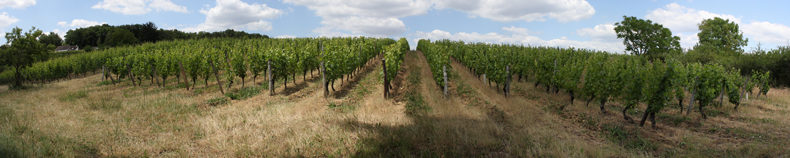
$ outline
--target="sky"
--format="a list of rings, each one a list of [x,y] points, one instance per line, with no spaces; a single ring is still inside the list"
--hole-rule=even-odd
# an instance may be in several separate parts
[[[680,0],[676,1],[654,0],[606,0],[596,1],[574,0],[256,0],[81,0],[77,1],[55,0],[0,0],[0,32],[10,32],[13,27],[20,27],[26,31],[33,26],[45,32],[53,32],[63,37],[68,30],[102,24],[118,25],[151,22],[164,29],[176,29],[188,32],[209,31],[220,31],[231,29],[263,34],[277,38],[329,36],[355,36],[401,38],[406,37],[413,49],[419,39],[441,39],[462,40],[466,42],[479,42],[584,48],[619,53],[624,53],[623,39],[617,39],[614,29],[614,23],[622,21],[624,16],[632,16],[661,24],[680,37],[681,48],[692,48],[697,42],[697,24],[703,20],[718,17],[736,22],[749,42],[743,50],[752,51],[758,44],[769,49],[790,44],[790,8],[790,1],[783,0],[763,1],[759,0],[741,1],[719,0]]]

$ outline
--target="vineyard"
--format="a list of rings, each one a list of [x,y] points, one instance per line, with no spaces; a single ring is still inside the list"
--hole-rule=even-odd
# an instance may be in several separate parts
[[[783,133],[790,120],[784,116],[788,110],[787,89],[768,87],[772,73],[756,71],[746,76],[738,70],[715,64],[685,63],[674,59],[650,60],[644,57],[583,49],[420,39],[412,52],[406,38],[399,39],[359,37],[321,38],[231,39],[226,38],[166,41],[76,54],[36,63],[22,71],[25,83],[34,88],[16,91],[0,90],[0,155],[7,151],[43,157],[89,157],[93,156],[162,157],[428,157],[681,157],[751,157],[788,155],[783,149],[789,136]],[[0,74],[0,82],[9,83],[15,75],[8,70]],[[642,128],[649,120],[653,127]]]
[[[229,89],[234,82],[240,79],[242,84],[249,76],[254,81],[260,76],[273,82],[278,79],[284,80],[283,84],[286,88],[290,78],[294,83],[297,75],[306,76],[308,72],[324,70],[326,85],[330,85],[336,80],[344,80],[350,77],[374,57],[384,53],[385,59],[391,63],[387,66],[391,71],[387,73],[394,77],[400,63],[403,59],[403,53],[408,50],[408,43],[403,39],[396,43],[393,39],[361,37],[357,38],[307,38],[285,39],[252,40],[232,39],[209,39],[189,41],[179,41],[151,43],[136,47],[130,47],[118,48],[100,52],[87,53],[38,63],[22,71],[25,81],[32,83],[42,83],[75,77],[89,72],[106,71],[105,76],[114,83],[123,79],[130,79],[135,86],[140,86],[144,80],[150,79],[151,83],[159,86],[163,86],[168,77],[184,78],[183,87],[189,89],[189,79],[194,90],[198,79],[203,79],[205,85],[209,87],[208,79],[215,78],[221,84],[225,81]],[[13,71],[6,71],[0,75],[0,79],[7,82],[13,79]],[[223,85],[218,85],[221,91]]]
[[[747,77],[741,76],[739,70],[729,70],[720,65],[696,63],[685,65],[673,59],[649,61],[643,56],[622,55],[584,49],[541,47],[529,47],[514,45],[500,45],[480,43],[466,44],[462,41],[439,40],[432,42],[420,39],[417,49],[424,52],[437,83],[442,86],[441,67],[449,65],[449,55],[461,62],[479,77],[483,77],[490,85],[492,81],[507,94],[512,76],[517,75],[520,79],[535,76],[535,87],[541,84],[545,86],[547,93],[557,93],[561,90],[567,92],[572,103],[575,97],[582,96],[589,98],[587,105],[597,99],[602,113],[606,113],[605,104],[612,99],[624,102],[627,106],[621,111],[624,119],[630,121],[634,120],[625,113],[640,102],[648,105],[640,122],[641,127],[649,116],[655,128],[655,115],[676,99],[679,106],[684,106],[683,99],[687,93],[691,94],[687,112],[690,113],[696,99],[699,103],[698,108],[702,117],[706,119],[705,106],[721,106],[723,102],[713,103],[716,98],[723,100],[724,96],[737,108],[745,91],[751,91],[755,86],[759,88],[758,96],[767,93],[770,88],[767,84],[769,72],[758,72]]]

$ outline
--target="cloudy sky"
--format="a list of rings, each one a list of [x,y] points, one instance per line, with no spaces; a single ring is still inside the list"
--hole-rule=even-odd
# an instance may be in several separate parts
[[[750,50],[760,42],[763,47],[774,48],[779,45],[788,45],[790,38],[790,8],[790,1],[767,1],[687,0],[669,1],[661,0],[595,1],[573,0],[352,0],[130,0],[83,0],[75,1],[53,0],[0,0],[0,32],[7,32],[17,26],[26,30],[34,26],[46,32],[55,32],[62,36],[71,29],[101,24],[119,25],[152,21],[160,28],[192,32],[203,31],[221,31],[229,28],[264,34],[274,37],[357,36],[389,37],[393,38],[406,37],[410,40],[412,47],[416,46],[416,40],[423,38],[434,39],[460,39],[465,41],[587,48],[615,52],[623,52],[622,40],[616,38],[613,24],[622,20],[623,15],[647,19],[664,25],[681,38],[681,47],[688,48],[696,44],[698,30],[696,25],[704,19],[720,17],[736,22],[749,40],[746,50]]]

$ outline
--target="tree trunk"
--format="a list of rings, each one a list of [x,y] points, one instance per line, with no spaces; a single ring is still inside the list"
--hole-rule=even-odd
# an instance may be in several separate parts
[[[643,114],[642,118],[639,123],[639,126],[642,127],[643,127],[643,126],[645,123],[647,119],[650,114],[649,112],[651,108],[650,104],[649,106],[648,104],[648,108],[646,108]]]
[[[720,95],[720,102],[719,102],[722,107],[723,105],[723,98],[725,94],[725,83],[722,79]]]
[[[188,89],[189,91],[188,78],[185,72],[183,67],[182,62],[179,62],[180,71],[180,75],[178,76],[183,75],[185,80],[184,79],[184,83],[187,91]],[[183,53],[182,54],[183,56]],[[180,79],[179,80],[180,82]]]
[[[651,112],[649,118],[650,116],[650,120],[652,123],[652,128],[655,129],[656,127],[656,123],[657,123],[655,119],[655,112]]]
[[[131,79],[134,86],[135,84],[135,82],[134,77],[129,64],[127,64],[127,68],[129,75],[130,81]]]
[[[693,88],[693,90],[690,102],[687,108],[687,113],[686,115],[690,114],[694,103],[696,98],[695,98],[698,88],[696,88],[697,80],[698,82],[699,77],[696,77],[692,88]]]
[[[386,63],[385,59],[382,59],[383,74],[384,80],[384,98],[386,99],[388,96],[389,89],[388,85],[387,74],[387,70]]]
[[[211,65],[218,83],[218,87],[220,90],[223,95],[224,93],[224,89],[223,91],[222,86],[220,78],[219,78],[217,70],[214,65],[212,61],[209,61],[210,65]],[[208,87],[208,84],[207,85]]]
[[[761,82],[759,87],[758,85],[758,91],[757,91],[758,93],[756,97],[755,98],[755,99],[760,98],[758,97],[762,94],[761,90],[762,90],[764,86],[763,86],[765,83],[764,84],[765,80],[764,80],[762,81]]]
[[[267,75],[268,83],[269,95],[272,96],[274,95],[274,81],[272,75],[271,59],[268,59],[267,68]]]
[[[152,65],[148,65],[151,67],[153,74],[152,79],[152,83],[153,85],[155,80],[157,85],[158,86],[160,82],[159,82],[155,67]]]
[[[697,106],[699,107],[699,111],[701,115],[703,118],[703,119],[707,119],[707,117],[703,110],[704,109],[702,105],[699,105],[701,106]]]
[[[680,112],[681,115],[683,112],[683,108],[682,104],[683,98],[678,98],[678,104]]]
[[[595,96],[591,96],[591,99],[590,97],[586,104],[587,108],[589,106],[589,102],[590,104],[592,100],[593,101],[596,97]]]
[[[21,88],[22,86],[22,77],[20,69],[22,67],[18,65],[15,65],[15,79],[13,87],[16,88]]]
[[[600,103],[600,109],[603,114],[606,114],[605,105],[605,104],[607,100],[606,98],[601,98]]]
[[[571,97],[571,105],[573,105],[573,99],[575,99],[573,95],[573,90],[570,90],[569,93]]]

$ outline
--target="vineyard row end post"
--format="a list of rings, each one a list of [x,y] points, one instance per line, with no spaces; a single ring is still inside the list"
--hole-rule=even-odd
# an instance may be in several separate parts
[[[268,85],[269,95],[272,96],[274,95],[274,84],[271,69],[271,59],[268,59],[267,67],[267,71]]]
[[[220,79],[218,75],[218,72],[214,65],[212,61],[210,60],[209,62],[212,67],[213,71],[214,69],[215,76],[217,80],[218,84],[218,88],[219,88],[222,94],[225,94],[223,89],[222,88],[222,84]]]
[[[387,76],[387,70],[386,63],[385,59],[382,59],[382,64],[384,73],[383,77],[384,75],[384,81],[383,85],[384,87],[384,98],[387,99],[389,91]]]
[[[102,65],[102,82],[104,82],[106,77],[106,73],[105,68],[106,70],[106,65]]]
[[[505,88],[505,95],[507,98],[509,91],[510,93],[510,81],[512,77],[510,74],[510,65],[507,65],[506,68],[506,84],[504,90]]]
[[[447,98],[448,87],[447,78],[446,65],[443,65],[443,75],[444,83],[443,81],[444,85],[442,86],[444,86],[443,93],[445,98]]]

